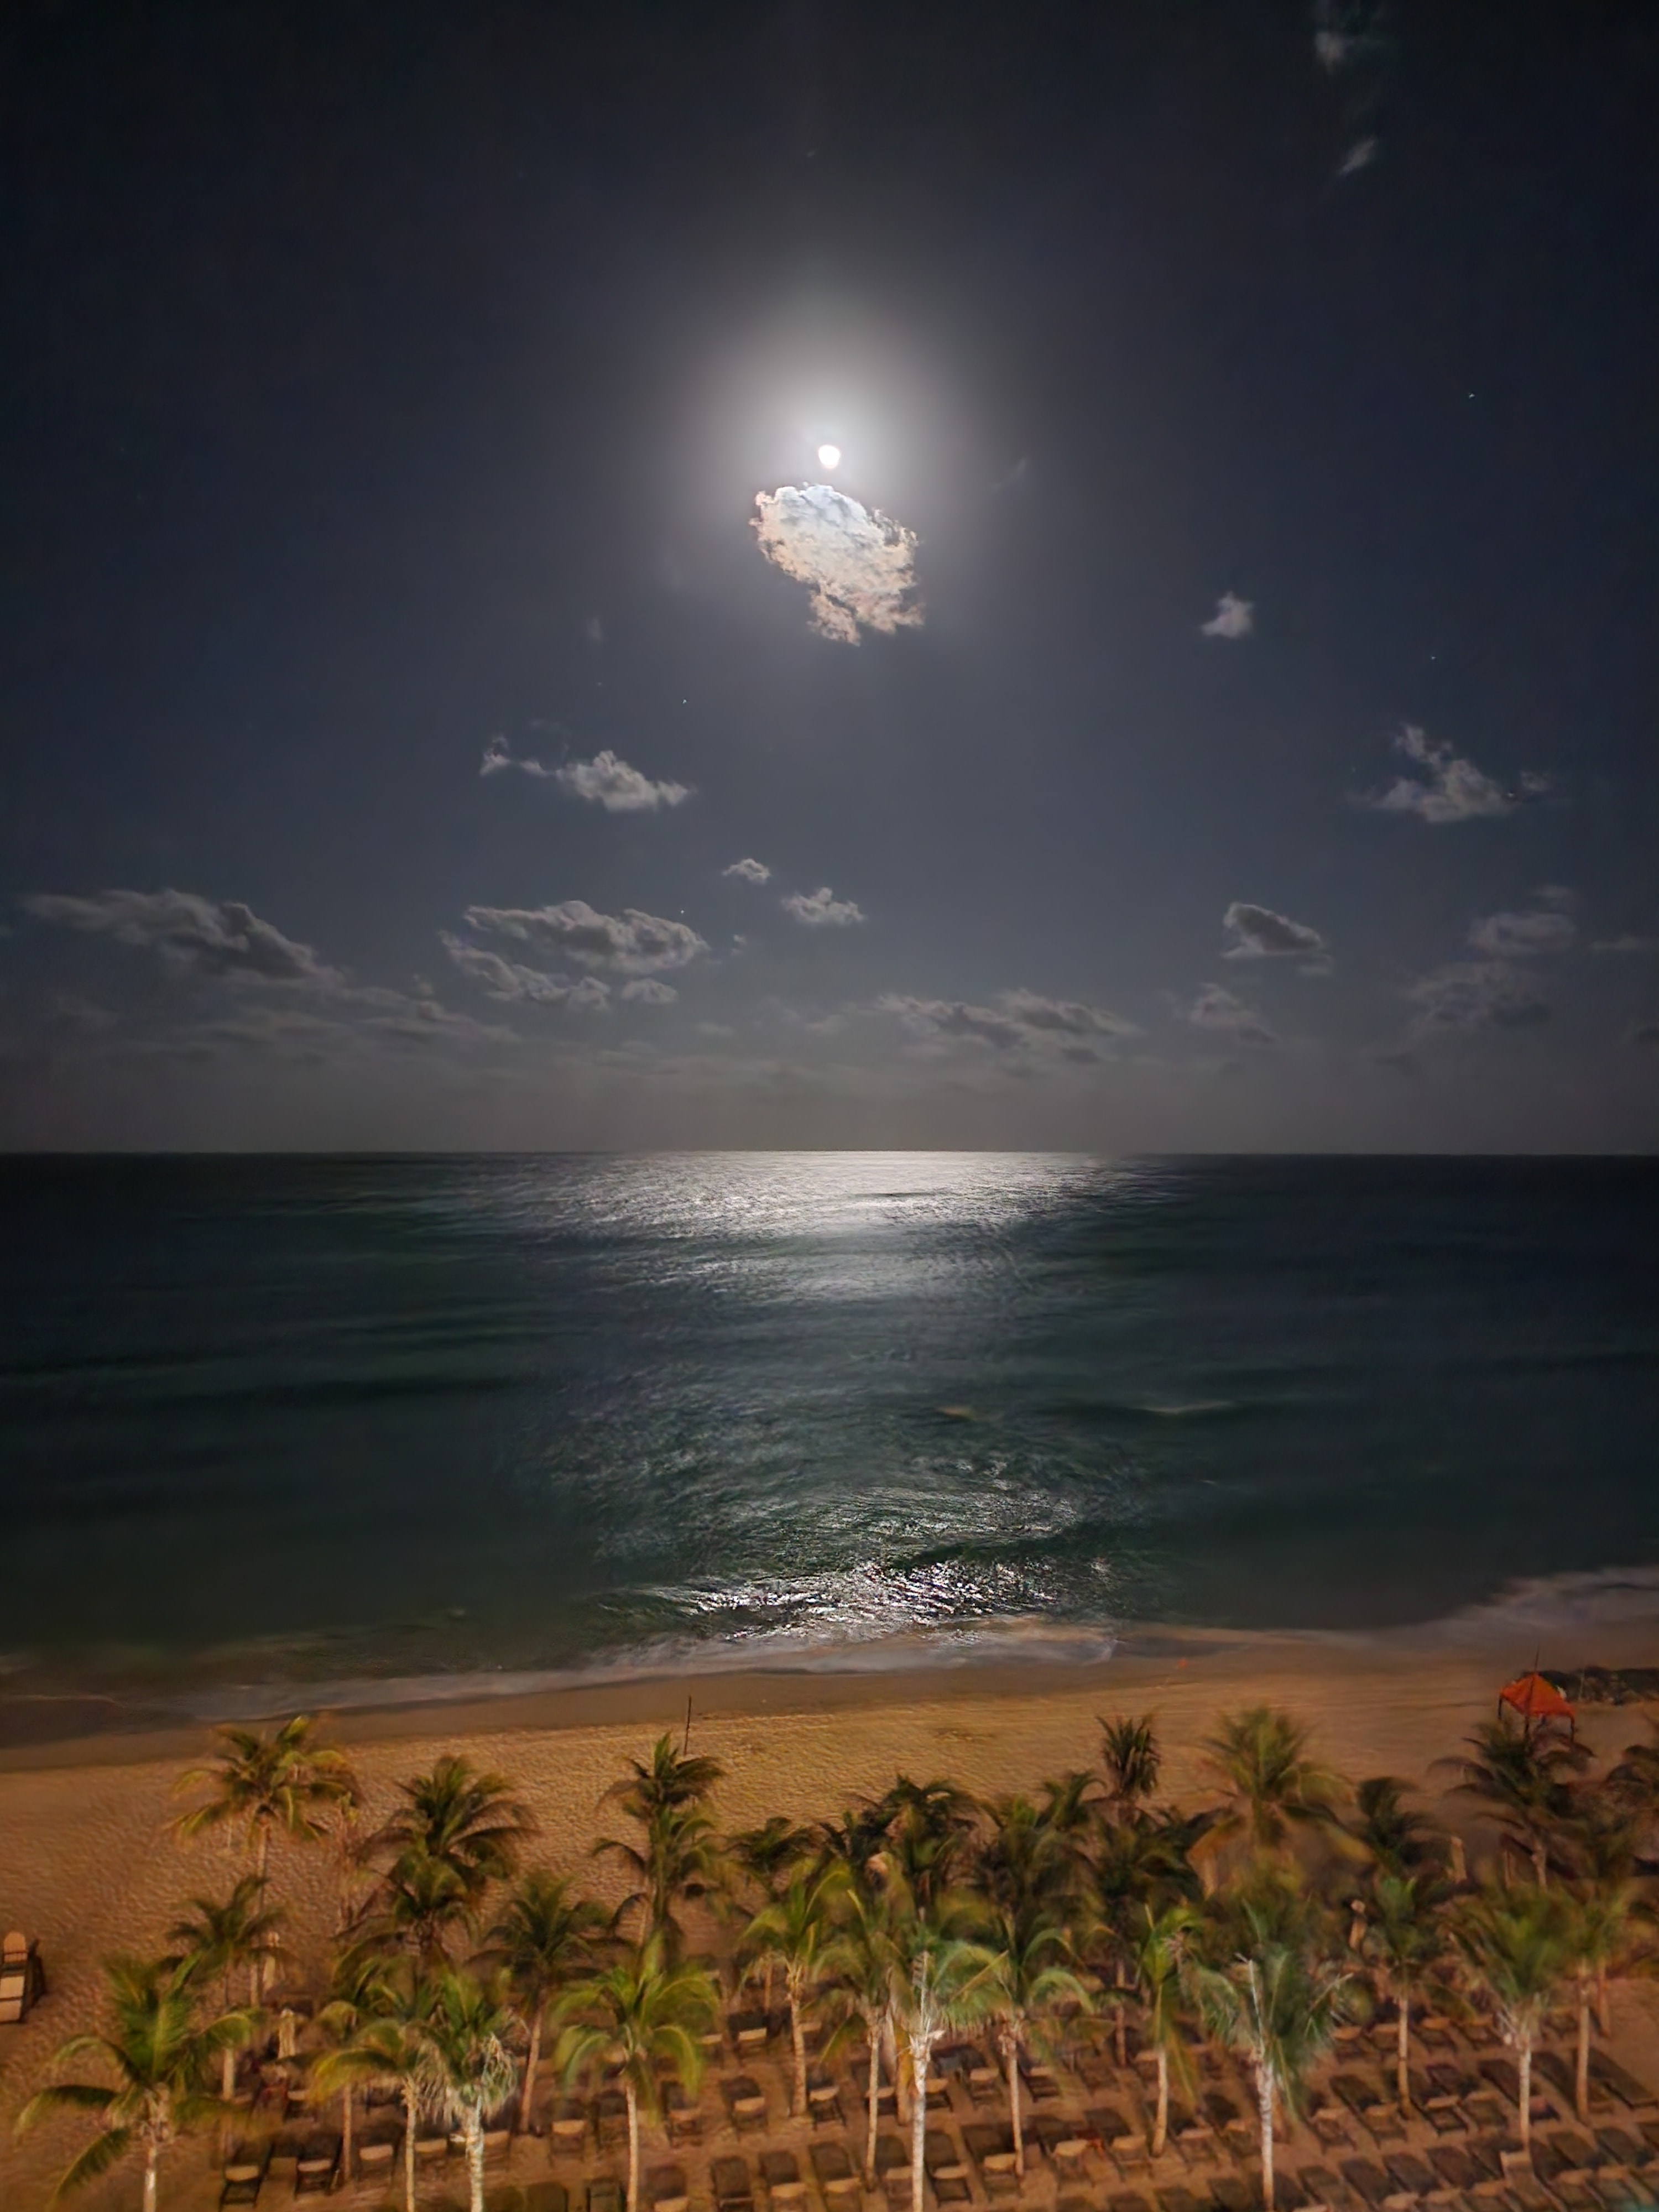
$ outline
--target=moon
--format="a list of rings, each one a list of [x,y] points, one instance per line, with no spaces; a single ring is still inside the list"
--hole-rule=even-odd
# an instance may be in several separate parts
[[[839,465],[842,456],[841,448],[833,443],[827,442],[819,446],[817,450],[817,458],[820,465],[827,470],[832,471]]]

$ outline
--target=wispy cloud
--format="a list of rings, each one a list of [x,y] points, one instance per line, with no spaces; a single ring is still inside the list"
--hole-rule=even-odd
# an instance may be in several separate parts
[[[155,951],[172,966],[204,975],[318,988],[343,987],[344,977],[305,944],[289,939],[239,901],[219,902],[173,889],[148,892],[114,889],[88,895],[35,894],[21,900],[22,908],[38,920]]]
[[[1626,933],[1613,938],[1593,942],[1589,949],[1595,954],[1644,957],[1659,957],[1659,936]]]
[[[847,927],[863,923],[867,919],[856,903],[849,900],[836,900],[830,888],[826,885],[810,894],[797,893],[785,896],[780,903],[793,918],[808,927]]]
[[[991,1006],[888,994],[876,1002],[876,1012],[897,1018],[912,1035],[924,1041],[962,1041],[1005,1054],[1048,1054],[1074,1060],[1095,1060],[1099,1042],[1136,1035],[1133,1025],[1109,1012],[1079,1002],[1060,1001],[1024,989],[1000,993]]]
[[[662,1006],[676,1002],[680,995],[676,988],[654,978],[646,977],[634,979],[622,988],[620,997],[625,1002],[657,1006]]]
[[[1534,1027],[1549,1019],[1552,1010],[1528,975],[1503,960],[1450,963],[1405,988],[1403,995],[1417,1010],[1408,1031],[1410,1041],[1420,1042],[1441,1036],[1486,1030],[1514,1030]]]
[[[465,909],[465,924],[477,934],[501,936],[586,966],[641,975],[684,967],[708,951],[707,942],[685,923],[629,908],[618,916],[602,914],[578,898],[538,909],[503,909],[475,905]]]
[[[1255,628],[1254,603],[1227,591],[1219,599],[1215,614],[1200,626],[1201,635],[1231,641],[1240,640],[1250,635]]]
[[[1213,982],[1203,985],[1192,1006],[1182,1012],[1182,1018],[1197,1028],[1224,1036],[1237,1044],[1265,1048],[1276,1047],[1280,1040],[1257,1012],[1224,988]]]
[[[1522,773],[1514,789],[1507,789],[1447,744],[1432,741],[1420,726],[1407,725],[1395,736],[1395,747],[1425,771],[1421,775],[1401,775],[1381,793],[1362,796],[1358,803],[1382,811],[1413,814],[1433,827],[1508,814],[1523,804],[1544,797],[1551,788],[1550,778],[1528,770]]]
[[[921,624],[924,618],[915,569],[915,532],[829,485],[781,486],[756,495],[757,543],[764,558],[793,579],[810,586],[811,624],[826,638],[856,645],[861,626],[885,635]]]
[[[1330,963],[1327,943],[1319,931],[1261,905],[1235,901],[1223,916],[1223,927],[1232,934],[1232,941],[1224,951],[1222,957],[1232,961],[1295,957],[1309,963],[1310,971],[1328,972]]]
[[[1634,1048],[1659,1051],[1659,1019],[1642,1019],[1632,1023],[1624,1033],[1626,1045]]]
[[[693,795],[692,787],[671,781],[653,781],[606,748],[589,760],[575,760],[551,768],[532,757],[514,754],[504,735],[489,738],[483,756],[479,775],[488,776],[513,769],[536,780],[550,781],[569,794],[616,813],[675,808]]]
[[[1335,173],[1340,179],[1357,173],[1371,165],[1376,160],[1379,149],[1379,142],[1376,137],[1366,137],[1357,141],[1348,149]]]
[[[1572,916],[1558,903],[1523,912],[1502,911],[1478,919],[1469,928],[1468,940],[1470,949],[1486,959],[1507,961],[1562,953],[1571,948],[1577,933]]]
[[[609,1006],[609,986],[592,975],[577,980],[558,975],[507,959],[489,949],[471,943],[444,931],[440,938],[450,959],[460,972],[482,986],[495,1000],[564,1006],[574,1011],[604,1011]]]
[[[763,885],[770,880],[772,871],[769,866],[754,858],[743,858],[722,870],[723,876],[738,879],[756,886]]]

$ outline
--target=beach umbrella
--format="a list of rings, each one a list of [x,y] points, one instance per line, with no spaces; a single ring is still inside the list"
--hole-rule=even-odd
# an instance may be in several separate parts
[[[1576,1730],[1576,1710],[1562,1692],[1540,1673],[1534,1670],[1522,1674],[1500,1689],[1499,1702],[1518,1714],[1528,1725],[1550,1721],[1565,1720],[1571,1730]]]

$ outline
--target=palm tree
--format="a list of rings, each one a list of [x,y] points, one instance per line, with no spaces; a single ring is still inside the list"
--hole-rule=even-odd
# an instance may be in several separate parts
[[[530,2123],[547,2008],[559,1987],[590,1969],[610,1922],[603,1908],[591,1900],[572,1896],[569,1881],[544,1869],[533,1869],[523,1876],[490,1931],[483,1957],[505,1969],[530,2038],[515,2129],[521,2130]]]
[[[1008,2090],[1017,2176],[1024,2173],[1019,2061],[1025,2046],[1042,2043],[1037,2023],[1044,2011],[1061,2003],[1085,2011],[1091,2004],[1087,1990],[1070,1965],[1071,1944],[1066,1926],[1039,1899],[996,1907],[980,1932],[975,1948],[982,1954],[988,1971],[984,2010],[994,2021]]]
[[[382,1876],[369,1900],[370,1910],[363,1924],[363,1940],[380,1950],[406,1951],[427,1968],[449,1962],[449,1939],[453,1932],[471,1933],[477,1923],[477,1892],[465,1875],[447,1860],[434,1857],[416,1845],[405,1849]]]
[[[1028,1797],[1016,1794],[994,1800],[989,1808],[993,1826],[975,1857],[975,1888],[991,1905],[1015,1911],[1045,1900],[1057,1908],[1076,1893],[1079,1859],[1074,1832],[1057,1825],[1049,1816],[1049,1808],[1038,1808]]]
[[[1300,2113],[1303,2089],[1310,2069],[1331,2046],[1335,2026],[1344,2011],[1351,1971],[1340,1964],[1310,1959],[1301,1950],[1267,1937],[1256,1940],[1225,1969],[1195,1965],[1189,1978],[1209,2029],[1251,2065],[1256,2081],[1263,2212],[1274,2212],[1274,2106],[1293,2119]]]
[[[724,1770],[714,1758],[685,1756],[674,1753],[672,1736],[665,1733],[654,1742],[649,1761],[629,1760],[631,1774],[609,1788],[600,1802],[617,1801],[629,1816],[647,1826],[659,1814],[704,1803],[724,1775]]]
[[[887,1792],[870,1808],[886,1834],[896,1868],[921,1912],[933,1911],[951,1889],[967,1853],[978,1810],[972,1796],[948,1780],[937,1779],[921,1784],[902,1772]]]
[[[875,1880],[875,1863],[882,1856],[887,1839],[884,1818],[879,1806],[868,1804],[843,1812],[836,1820],[817,1823],[811,1832],[815,1840],[816,1863],[820,1865],[838,1864],[843,1867],[856,1887],[867,1890]]]
[[[626,2100],[629,2135],[628,2212],[638,2212],[641,2109],[655,2112],[659,2063],[665,2065],[688,2090],[694,2092],[701,2078],[703,2054],[699,2037],[718,2014],[720,1994],[711,1976],[701,1967],[670,1963],[662,1936],[653,1934],[627,1960],[599,1971],[567,1990],[555,2009],[562,2024],[555,2058],[568,2083],[597,2063],[615,2066]]]
[[[440,1759],[429,1773],[409,1778],[398,1785],[405,1803],[375,1838],[375,1849],[391,1854],[394,1864],[408,1857],[424,1858],[450,1869],[474,1905],[492,1880],[510,1880],[517,1873],[520,1847],[538,1832],[529,1808],[512,1796],[513,1784],[501,1773],[475,1771],[465,1758],[452,1754]]]
[[[886,1889],[845,1878],[836,1937],[823,1962],[834,1977],[832,1995],[844,2014],[857,2016],[865,2027],[868,2047],[866,2105],[867,2126],[864,2171],[866,2188],[875,2189],[875,2156],[878,2126],[881,2050],[890,2025],[895,1906],[892,1894]]]
[[[339,2040],[317,2060],[310,2077],[311,2094],[323,2099],[340,2088],[349,2100],[355,2084],[394,2091],[402,2103],[404,2119],[404,2212],[416,2212],[416,2140],[422,2097],[428,2077],[425,2029],[434,1985],[407,1966],[388,1971],[384,1978],[360,1983],[355,2008],[361,2014],[352,2025],[338,2016]]]
[[[1109,1804],[1117,1816],[1131,1815],[1152,1798],[1162,1767],[1162,1752],[1156,1735],[1153,1715],[1135,1717],[1121,1716],[1109,1721],[1100,1717],[1103,1763]]]
[[[905,1895],[895,1913],[889,1947],[890,2012],[909,2074],[912,2140],[912,2212],[923,2212],[927,2081],[933,2051],[946,2035],[984,2019],[996,2002],[998,1987],[993,1958],[985,1948],[948,1932],[941,1922],[918,1911],[914,1899]]]
[[[371,1951],[359,1947],[343,1954],[335,1962],[328,1996],[317,2013],[317,2024],[331,2053],[351,2048],[368,2020],[396,2007],[396,1987],[388,1962]],[[321,2069],[313,2071],[307,2090],[313,2100],[324,2100],[338,2086],[342,2100],[342,2143],[341,2170],[349,2185],[351,2175],[355,2114],[355,2077],[348,2072],[337,2081],[319,2079]]]
[[[1154,2052],[1158,2078],[1151,2155],[1161,2157],[1167,2145],[1171,2076],[1184,2092],[1190,2090],[1194,2077],[1190,2051],[1182,2030],[1187,2010],[1184,2002],[1194,1934],[1201,1924],[1192,1905],[1179,1902],[1157,1910],[1144,1905],[1132,1954],[1133,1977],[1141,2001],[1142,2043]]]
[[[1533,2051],[1542,2021],[1574,1963],[1571,1902],[1561,1894],[1539,1887],[1513,1890],[1491,1887],[1465,1901],[1450,1924],[1468,1979],[1492,2006],[1503,2040],[1516,2051],[1519,2077],[1517,2126],[1522,2149],[1530,2148],[1530,2081]]]
[[[593,1847],[593,1856],[616,1856],[634,1876],[635,1884],[617,1909],[617,1925],[633,1911],[641,1914],[640,1939],[661,1936],[671,1955],[677,1955],[684,1933],[675,1910],[680,1903],[702,1898],[720,1887],[726,1870],[711,1818],[694,1803],[661,1808],[650,1816],[642,1843],[639,1846],[617,1838],[601,1838]]]
[[[1394,1776],[1383,1775],[1361,1780],[1356,1790],[1356,1816],[1348,1825],[1348,1832],[1381,1875],[1413,1880],[1439,1874],[1446,1863],[1446,1839],[1421,1815],[1403,1802],[1409,1786]]]
[[[504,1970],[484,1981],[446,1967],[431,1982],[422,2022],[420,2073],[426,2102],[447,2127],[459,2127],[469,2173],[470,2212],[484,2212],[483,2134],[484,2120],[514,2093],[519,2075],[511,2047],[520,2025],[509,2003],[507,1978]]]
[[[1631,1882],[1585,1882],[1575,1884],[1566,1893],[1569,1905],[1568,1939],[1575,1979],[1577,2021],[1575,2098],[1577,2118],[1586,2126],[1589,2125],[1589,2083],[1592,2012],[1599,2001],[1604,2008],[1607,1974],[1611,1967],[1629,1961],[1633,1948],[1634,1924],[1638,1908],[1637,1889]],[[1604,2036],[1610,2027],[1603,2012],[1601,2026]]]
[[[789,2011],[794,2069],[792,2111],[799,2117],[808,2110],[804,2012],[833,1957],[836,1930],[835,1916],[848,1880],[838,1868],[822,1871],[796,1873],[778,1897],[752,1919],[742,1942],[745,1954],[782,1968]]]
[[[1372,1885],[1363,1946],[1382,1990],[1395,1999],[1397,2009],[1396,2088],[1402,2117],[1409,2119],[1411,2110],[1409,2073],[1411,2014],[1413,2000],[1442,1986],[1449,1943],[1443,1913],[1445,1890],[1431,1877],[1424,1879],[1381,1873]]]
[[[246,1966],[249,1974],[248,2006],[257,2007],[264,1965],[276,1952],[275,1934],[284,1916],[281,1908],[264,1906],[263,1899],[266,1885],[264,1877],[251,1874],[240,1878],[223,1904],[201,1896],[190,1900],[197,1917],[180,1920],[167,1930],[167,1941],[184,1948],[162,1963],[169,1969],[185,1969],[191,1976],[222,1978],[223,2011],[228,2014],[233,2008],[232,1976],[237,1968]],[[222,2054],[221,2095],[228,2105],[234,2095],[236,2047],[227,2044]]]
[[[1552,1844],[1572,1809],[1572,1795],[1565,1777],[1586,1765],[1589,1755],[1581,1744],[1539,1729],[1516,1726],[1504,1717],[1480,1723],[1467,1741],[1474,1755],[1461,1761],[1463,1777],[1456,1793],[1474,1797],[1489,1808],[1502,1832],[1506,1850],[1510,1844],[1531,1857],[1538,1885],[1547,1884]]]
[[[1574,1788],[1569,1813],[1556,1836],[1557,1856],[1564,1859],[1576,1894],[1609,1898],[1626,1893],[1638,1873],[1644,1833],[1642,1818],[1622,1794],[1607,1785]],[[1604,2038],[1611,2033],[1608,1972],[1619,1961],[1616,1949],[1598,1956],[1594,1963],[1598,2027]]]
[[[759,1826],[732,1833],[725,1838],[724,1850],[739,1886],[745,1886],[757,1910],[776,1899],[784,1882],[798,1864],[813,1856],[818,1838],[813,1829],[795,1825],[781,1815],[773,1815]],[[764,1961],[764,2008],[770,2012],[774,1962],[769,1954]]]
[[[1141,1813],[1102,1824],[1095,1852],[1086,1863],[1088,1907],[1119,1991],[1129,1986],[1131,1954],[1139,1939],[1144,1914],[1196,1899],[1200,1887],[1190,1861],[1196,1826],[1178,1816]],[[1114,2033],[1119,2065],[1127,2063],[1126,2014],[1121,2000],[1115,2009]]]
[[[143,2212],[156,2212],[160,2155],[178,2137],[227,2116],[228,2106],[202,2087],[216,2061],[248,2039],[255,2018],[247,2009],[231,2009],[204,2022],[198,2016],[200,1979],[191,1967],[119,1956],[104,1962],[111,2021],[107,2034],[76,2033],[59,2046],[50,2063],[56,2069],[93,2057],[117,2077],[114,2087],[81,2080],[53,2083],[39,2089],[21,2109],[15,2124],[20,2136],[53,2112],[65,2109],[100,2113],[99,2133],[60,2177],[53,2191],[54,2199],[102,2174],[136,2148],[144,2157]]]
[[[174,1833],[186,1841],[217,1826],[241,1826],[259,1879],[267,1876],[270,1833],[277,1828],[298,1841],[317,1841],[326,1832],[327,1814],[357,1806],[362,1796],[357,1778],[343,1751],[316,1742],[317,1717],[301,1714],[288,1720],[271,1735],[230,1726],[216,1731],[222,1747],[214,1763],[190,1769],[177,1778],[176,1790],[206,1788],[211,1794],[173,1821]]]
[[[1286,1715],[1261,1706],[1222,1718],[1216,1735],[1206,1740],[1204,1765],[1221,1789],[1224,1802],[1205,1841],[1213,1849],[1241,1837],[1255,1852],[1282,1856],[1296,1832],[1331,1827],[1344,1785],[1334,1771],[1308,1754],[1306,1729]]]

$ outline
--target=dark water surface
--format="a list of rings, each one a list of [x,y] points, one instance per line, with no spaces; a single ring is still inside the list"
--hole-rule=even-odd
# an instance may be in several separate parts
[[[1361,1627],[1434,1618],[1486,1598],[1510,1579],[1659,1561],[1659,1163],[1261,1158],[1115,1164],[1065,1156],[865,1154],[0,1161],[0,1515],[9,1662],[197,1663],[215,1646],[262,1644],[261,1666],[301,1674],[571,1666],[665,1642],[823,1644],[1027,1621],[1092,1633],[1128,1621]]]

